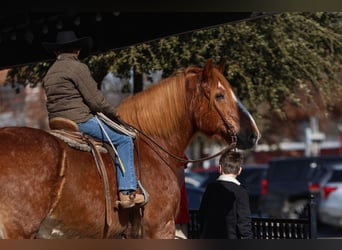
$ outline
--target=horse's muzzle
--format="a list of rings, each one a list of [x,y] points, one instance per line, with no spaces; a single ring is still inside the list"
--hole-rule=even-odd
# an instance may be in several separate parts
[[[249,149],[255,146],[257,143],[260,137],[259,133],[255,132],[253,132],[246,136],[243,136],[239,134],[237,136],[237,143],[236,147],[239,149]]]

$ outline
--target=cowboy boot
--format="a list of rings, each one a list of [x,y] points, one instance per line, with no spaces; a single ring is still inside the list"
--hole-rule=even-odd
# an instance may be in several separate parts
[[[135,205],[137,205],[146,204],[144,195],[143,194],[139,194],[134,191],[135,192],[131,192],[130,195],[134,197],[134,201]]]
[[[146,204],[144,195],[140,194],[136,194],[136,192],[125,193],[127,192],[123,191],[120,191],[122,192],[119,192],[119,199],[120,199],[119,203],[122,208],[127,209],[125,208],[130,208],[136,205],[139,205]]]

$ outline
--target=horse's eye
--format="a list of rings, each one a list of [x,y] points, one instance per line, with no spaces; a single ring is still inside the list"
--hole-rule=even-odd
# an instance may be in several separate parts
[[[224,100],[225,96],[223,95],[225,94],[219,93],[215,95],[215,99],[219,101],[222,100]]]

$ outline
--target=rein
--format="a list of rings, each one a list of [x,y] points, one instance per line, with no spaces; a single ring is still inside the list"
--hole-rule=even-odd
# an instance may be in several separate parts
[[[174,154],[162,146],[151,137],[139,129],[132,127],[135,129],[140,133],[146,137],[148,139],[155,145],[163,151],[175,159],[183,163],[189,163],[200,162],[214,158],[222,154],[226,151],[228,151],[235,148],[237,144],[233,143],[231,144],[227,147],[215,154],[210,156],[194,160],[190,159],[185,159]]]
[[[232,144],[234,144],[235,147],[237,143],[237,136],[234,128],[227,120],[224,116],[222,112],[217,106],[215,102],[214,101],[214,106],[216,110],[220,116],[223,121],[226,128],[230,133],[231,134]],[[202,87],[204,94],[209,101],[210,104],[210,98],[208,94],[203,87]]]

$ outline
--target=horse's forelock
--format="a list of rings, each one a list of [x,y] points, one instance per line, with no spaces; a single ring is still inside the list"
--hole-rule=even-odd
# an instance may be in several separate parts
[[[217,89],[218,89],[220,84],[226,89],[230,89],[231,87],[227,80],[226,79],[218,69],[214,68],[212,68],[212,71],[207,80],[210,88],[209,100],[209,104],[210,108],[211,108],[214,102],[215,96],[216,91],[217,93]]]
[[[221,85],[223,85],[224,88],[231,92],[232,98],[230,100],[230,107],[236,107],[236,105],[234,105],[237,101],[236,96],[230,83],[229,82],[220,71],[215,69],[217,77]],[[218,88],[218,85],[217,86]]]
[[[188,81],[194,81],[199,82],[205,80],[200,84],[208,84],[209,90],[210,90],[209,97],[209,106],[212,107],[214,101],[215,95],[220,83],[222,84],[224,88],[229,89],[231,89],[231,86],[227,80],[223,75],[220,70],[214,67],[211,68],[211,72],[204,72],[208,75],[202,76],[203,71],[204,73],[203,68],[201,68],[194,66],[190,66],[184,70],[184,72],[186,76]]]

